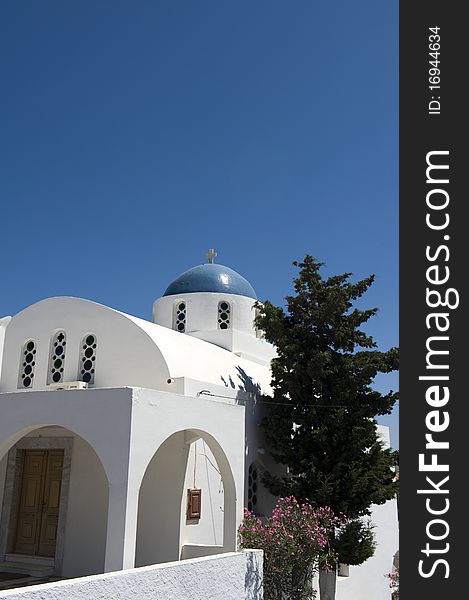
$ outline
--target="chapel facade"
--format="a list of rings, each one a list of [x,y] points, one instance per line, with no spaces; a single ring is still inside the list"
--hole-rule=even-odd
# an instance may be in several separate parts
[[[247,280],[231,269],[211,261],[189,269],[172,282],[154,304],[152,321],[146,321],[84,299],[63,297],[46,299],[0,321],[1,343],[0,418],[0,568],[68,577],[78,576],[234,550],[244,505],[258,512],[267,495],[260,482],[259,467],[263,452],[255,424],[260,393],[269,393],[269,362],[276,352],[253,327],[256,294]]]
[[[151,322],[87,300],[67,297],[47,298],[0,322],[0,570],[43,576],[74,577],[232,551],[237,548],[237,532],[246,506],[260,516],[268,515],[276,501],[260,483],[261,469],[280,469],[271,462],[258,425],[264,414],[263,395],[271,393],[270,363],[276,351],[254,326],[256,294],[250,283],[234,270],[214,262],[214,251],[209,251],[209,262],[189,269],[174,280],[154,303]],[[397,524],[392,503],[387,504],[380,552],[391,560],[397,546]],[[354,580],[363,589],[364,566]],[[353,591],[342,599],[355,597]]]

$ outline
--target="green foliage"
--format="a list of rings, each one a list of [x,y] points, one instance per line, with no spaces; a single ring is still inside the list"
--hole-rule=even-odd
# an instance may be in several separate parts
[[[393,348],[385,352],[377,351],[375,341],[360,328],[376,313],[378,309],[360,310],[353,305],[373,285],[373,275],[356,283],[350,282],[350,272],[323,279],[320,273],[322,264],[307,255],[303,262],[293,264],[299,268],[299,275],[294,281],[295,295],[286,297],[286,310],[266,302],[256,306],[260,310],[255,325],[265,332],[266,339],[277,347],[278,357],[272,361],[273,397],[264,400],[272,403],[262,425],[274,460],[289,468],[285,477],[278,477],[268,472],[264,473],[263,480],[272,493],[279,496],[295,496],[301,501],[311,502],[316,506],[330,506],[336,514],[343,513],[353,520],[368,514],[371,503],[381,504],[396,495],[397,487],[391,467],[395,465],[392,452],[385,448],[377,436],[375,417],[390,413],[398,395],[392,391],[384,395],[372,388],[373,379],[379,373],[388,373],[398,368],[398,349]]]
[[[334,544],[334,548],[337,554],[340,558],[340,562],[350,565],[360,565],[373,555],[376,548],[375,538],[372,525],[369,521],[364,522],[360,519],[355,519],[343,527],[336,537]]]

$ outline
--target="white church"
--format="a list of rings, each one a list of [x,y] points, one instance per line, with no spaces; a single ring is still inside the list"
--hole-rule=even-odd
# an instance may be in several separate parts
[[[261,485],[260,470],[279,468],[272,464],[258,425],[265,408],[259,396],[270,392],[270,362],[276,351],[254,327],[256,294],[250,283],[234,270],[214,262],[215,253],[210,250],[208,263],[191,268],[175,279],[154,303],[151,322],[84,299],[67,297],[47,298],[0,322],[0,573],[16,573],[40,577],[73,578],[237,551],[237,532],[246,506],[260,516],[269,514],[276,500]],[[375,556],[359,567],[351,567],[348,576],[338,579],[337,600],[389,600],[390,594],[385,574],[390,571],[398,543],[396,501],[391,501],[373,510],[378,546]],[[380,427],[383,438],[389,443],[388,428]]]

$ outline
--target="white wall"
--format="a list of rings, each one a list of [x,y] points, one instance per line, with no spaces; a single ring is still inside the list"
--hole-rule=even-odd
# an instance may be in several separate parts
[[[203,437],[206,445],[210,448],[210,459],[222,473],[225,504],[223,513],[224,527],[228,527],[229,536],[224,536],[224,551],[234,550],[236,542],[236,531],[242,519],[243,512],[244,462],[244,407],[235,405],[230,402],[212,401],[204,397],[192,398],[148,390],[135,390],[132,421],[132,436],[131,471],[137,473],[151,461],[155,452],[172,434],[182,430],[185,431],[184,443],[187,451],[194,440]],[[187,529],[183,527],[186,543],[190,538],[191,543],[210,543],[212,525],[209,518],[198,530],[196,526],[191,530],[189,539]],[[213,507],[219,500],[218,488],[219,480],[215,470],[206,482],[208,488],[202,492],[203,502],[210,502],[210,495],[207,494],[209,485],[212,491],[211,498]],[[180,493],[177,498],[180,514],[185,511],[185,503]],[[202,478],[204,463],[198,460],[199,473]],[[180,486],[184,489],[185,464]],[[205,503],[204,514],[210,515],[210,509]],[[180,533],[180,524],[176,533]]]
[[[18,387],[18,382],[21,350],[26,340],[34,339],[37,344],[33,385],[27,389],[46,390],[51,338],[57,330],[65,330],[67,337],[63,381],[75,381],[82,378],[79,368],[81,343],[85,334],[94,333],[97,338],[94,387],[111,387],[139,385],[152,388],[166,389],[169,375],[164,358],[154,341],[131,319],[122,313],[96,303],[81,299],[64,297],[46,299],[27,308],[13,317],[6,330],[2,370],[0,378],[0,391],[15,391]]]
[[[253,335],[240,331],[231,329],[229,330],[198,331],[187,334],[193,337],[207,341],[217,346],[224,348],[237,355],[246,359],[265,366],[270,366],[270,362],[276,355],[276,351],[274,346],[262,339],[259,339]]]
[[[179,432],[170,437],[158,450],[149,464],[140,488],[138,514],[136,557],[136,567],[176,560],[180,558],[193,558],[222,552],[223,542],[224,491],[221,474],[215,458],[208,445],[203,439],[187,444],[184,432]],[[194,487],[194,472],[196,487],[202,490],[202,500],[201,519],[187,520],[187,489]]]
[[[184,495],[184,475],[186,470],[188,446],[184,443],[184,433],[180,432],[170,437],[158,450],[148,466],[140,488],[138,511],[136,554],[135,563],[136,567],[178,560],[180,553],[181,500]]]
[[[153,322],[173,330],[175,306],[182,302],[186,304],[186,325],[185,334],[205,341],[267,366],[276,353],[274,347],[269,343],[257,337],[253,322],[255,315],[254,305],[255,299],[233,294],[208,293],[204,292],[162,297],[156,300],[153,307]],[[231,320],[229,329],[224,330],[218,328],[218,304],[223,301],[227,301],[231,305],[230,316]]]
[[[202,438],[190,445],[184,485],[184,491],[181,509],[182,516],[181,527],[181,546],[189,545],[216,546],[223,547],[224,485],[218,464],[208,445]],[[201,518],[197,520],[187,520],[186,516],[187,502],[187,489],[194,487],[200,488],[202,492]],[[217,554],[216,548],[212,548],[209,553]],[[199,552],[204,552],[202,547]],[[196,548],[191,550],[196,553]],[[195,478],[194,475],[194,464],[195,466]],[[218,552],[222,551],[218,547]]]
[[[4,341],[6,330],[6,328],[11,319],[12,318],[8,316],[0,319],[0,375],[1,373],[2,367],[3,351],[4,345]]]
[[[0,598],[8,598],[12,600],[69,600],[127,600],[131,597],[143,600],[262,600],[262,552],[258,550],[222,555],[136,569],[54,583],[15,589],[0,593]]]
[[[103,572],[105,551],[108,496],[108,483],[102,466],[91,447],[81,437],[75,436],[72,451],[72,459],[70,479],[69,500],[67,514],[63,569],[62,576],[67,577],[73,577]]]
[[[224,479],[225,504],[223,513],[224,541],[223,549],[228,552],[236,548],[236,533],[243,514],[244,458],[244,407],[227,402],[184,396],[139,388],[43,392],[28,391],[0,394],[0,456],[4,455],[18,439],[45,424],[62,426],[74,432],[90,443],[99,457],[106,473],[109,484],[109,501],[107,515],[105,570],[110,571],[134,566],[139,490],[148,465],[157,451],[172,434],[182,431],[185,438],[179,442],[179,447],[188,448],[193,439],[204,438]],[[88,459],[83,448],[75,455],[84,459],[77,465],[76,508],[72,505],[70,510],[78,515],[74,532],[74,542],[83,554],[87,554],[90,541],[78,522],[81,517],[80,494],[85,494],[84,481]],[[180,517],[186,462],[182,461],[179,470],[179,493],[172,496],[171,501],[179,514],[177,522],[170,520],[163,522],[164,527],[171,525],[166,534],[179,545],[180,535]],[[154,491],[145,510],[149,519],[158,513],[158,504],[151,504],[153,498],[165,497],[165,477],[154,473],[150,486]],[[96,561],[82,555],[72,568],[95,570]],[[106,526],[104,509],[98,509],[98,514],[89,516],[89,523],[102,518],[102,528]],[[91,478],[98,471],[91,468],[90,475],[90,487],[95,487]],[[98,488],[96,492],[98,498],[104,497]],[[99,542],[90,554],[99,549]]]
[[[76,543],[81,553],[77,560],[70,560],[68,569],[74,569],[73,574],[78,574],[75,569],[84,568],[87,572],[99,570],[102,560],[95,562],[101,543],[101,532],[106,531],[106,569],[115,570],[122,567],[126,539],[122,532],[127,517],[126,506],[128,474],[131,412],[132,408],[132,389],[106,389],[97,390],[42,392],[30,391],[0,394],[0,456],[4,456],[19,439],[37,430],[40,425],[62,426],[86,440],[92,446],[100,460],[109,481],[109,495],[108,518],[112,526],[108,527],[105,521],[103,488],[96,479],[99,469],[93,460],[98,460],[78,445],[76,470],[78,478],[70,483],[77,492],[77,500],[71,514],[75,514],[75,536],[73,547]],[[82,506],[85,495],[93,501],[97,500],[97,514],[93,513],[86,522],[82,520]],[[100,527],[95,527],[96,520],[100,520]],[[132,551],[132,566],[134,556]]]
[[[230,314],[231,328],[255,336],[255,331],[253,325],[255,300],[247,297],[234,294],[224,294],[212,292],[197,292],[185,294],[161,297],[155,301],[153,308],[153,321],[158,324],[173,329],[174,306],[183,301],[186,305],[186,332],[215,331],[219,330],[218,325],[218,304],[224,301],[229,303],[231,307]]]
[[[27,340],[34,339],[36,343],[34,381],[29,391],[46,390],[51,338],[60,329],[67,333],[67,342],[63,377],[64,381],[75,381],[82,378],[79,368],[81,343],[85,334],[92,333],[97,336],[94,388],[107,387],[142,387],[177,393],[182,391],[174,380],[183,377],[199,381],[199,390],[204,388],[206,383],[227,387],[232,381],[235,388],[243,390],[247,384],[258,383],[268,394],[271,376],[268,366],[244,359],[215,345],[120,312],[84,299],[63,297],[47,299],[37,303],[20,312],[11,319],[6,330],[2,370],[0,376],[0,392],[16,391],[18,387],[19,370],[23,345]],[[253,343],[259,342],[264,352],[266,343],[251,337]]]
[[[372,507],[371,521],[377,526],[375,530],[377,546],[374,556],[359,566],[350,566],[350,576],[345,578],[338,578],[336,596],[336,600],[358,600],[362,598],[377,600],[390,600],[389,580],[384,575],[392,571],[393,557],[399,546],[397,519],[397,500],[391,500],[382,505]]]

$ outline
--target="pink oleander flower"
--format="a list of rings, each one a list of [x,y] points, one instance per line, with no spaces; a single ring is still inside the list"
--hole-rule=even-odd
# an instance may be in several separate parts
[[[280,498],[270,517],[263,522],[248,510],[244,510],[244,520],[239,529],[240,546],[244,548],[260,548],[264,550],[264,581],[266,598],[279,598],[283,595],[289,597],[295,592],[295,598],[313,598],[313,591],[310,584],[313,572],[321,565],[333,565],[336,558],[330,547],[329,542],[336,529],[346,524],[348,520],[343,514],[335,515],[330,507],[314,508],[311,504],[297,502],[297,498],[291,497]],[[299,588],[305,591],[301,596],[296,595]]]

